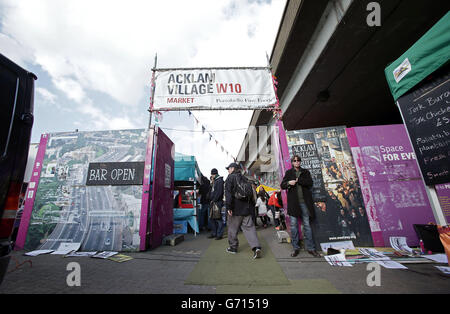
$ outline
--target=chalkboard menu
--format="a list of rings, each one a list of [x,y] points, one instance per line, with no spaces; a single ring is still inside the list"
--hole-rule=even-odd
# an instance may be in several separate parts
[[[97,162],[95,163],[89,163],[88,173],[86,179],[86,185],[143,185],[144,162]]]
[[[323,185],[323,181],[321,169],[321,164],[317,149],[316,144],[304,144],[302,145],[295,145],[291,147],[293,155],[300,156],[301,160],[301,164],[302,168],[308,169],[310,172],[313,180],[313,184],[312,191],[314,201],[322,201],[326,199],[326,192]]]
[[[449,66],[447,65],[431,75],[420,84],[408,93],[398,99],[398,105],[401,112],[419,164],[424,180],[427,185],[434,185],[450,182],[450,101],[450,77]]]

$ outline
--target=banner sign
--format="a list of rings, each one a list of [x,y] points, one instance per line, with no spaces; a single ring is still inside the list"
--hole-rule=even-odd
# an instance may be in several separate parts
[[[217,69],[207,68],[197,68],[193,69],[156,69],[154,84],[155,88],[151,110],[161,111],[178,110],[197,110],[262,109],[273,108],[277,102],[271,73],[269,68],[221,68]]]
[[[90,163],[89,165],[86,182],[86,186],[93,185],[143,185],[144,162],[103,162],[97,163]]]

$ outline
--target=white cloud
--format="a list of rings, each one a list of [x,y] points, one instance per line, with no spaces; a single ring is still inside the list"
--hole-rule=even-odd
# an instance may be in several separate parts
[[[23,67],[26,67],[26,60],[29,60],[32,56],[27,49],[24,48],[19,42],[7,35],[0,33],[0,53],[6,56],[14,62]]]
[[[266,65],[265,52],[270,52],[277,30],[278,24],[284,1],[275,1],[271,4],[259,5],[255,3],[201,0],[193,1],[122,1],[36,0],[7,1],[3,18],[3,32],[34,54],[34,62],[38,63],[53,77],[59,79],[69,76],[78,81],[83,89],[90,89],[106,93],[125,104],[136,105],[142,95],[142,91],[149,82],[155,52],[159,55],[159,66],[218,66]],[[252,35],[250,39],[248,29]]]
[[[184,125],[182,124],[170,127],[175,129],[175,131],[165,128],[165,117],[161,124],[164,131],[176,145],[176,151],[180,153],[196,156],[200,168],[204,175],[209,176],[211,168],[217,168],[220,174],[226,176],[227,174],[225,167],[236,157],[245,135],[252,111],[194,111],[193,115],[198,119],[199,123],[197,125],[193,117],[190,118],[190,125]],[[212,134],[213,138],[210,142],[209,135],[209,130]],[[202,126],[206,127],[206,132],[202,133]],[[163,117],[170,114],[171,113],[163,113]],[[180,113],[180,118],[184,115]],[[229,153],[227,157],[226,151]],[[217,140],[218,144],[214,141]],[[224,151],[220,148],[223,147]],[[171,114],[176,115],[176,113]]]
[[[50,104],[56,104],[56,102],[57,96],[46,89],[41,87],[37,87],[36,89],[36,93],[42,97],[44,101]]]
[[[80,83],[72,79],[62,77],[64,78],[54,78],[53,81],[54,85],[60,90],[66,94],[68,98],[80,103],[85,99],[86,95]]]
[[[81,122],[76,124],[81,127],[85,130],[87,129],[92,130],[112,130],[131,129],[136,128],[135,125],[127,115],[114,116],[107,113],[103,110],[98,107],[93,105],[91,99],[83,99],[85,100],[75,107],[76,111],[81,113],[84,115],[89,117],[89,120]]]
[[[84,129],[113,129],[142,127],[148,123],[147,106],[154,56],[158,54],[158,67],[266,66],[267,62],[266,55],[271,52],[286,0],[261,1],[203,0],[181,1],[170,0],[164,1],[132,0],[128,1],[110,0],[38,0],[0,0],[1,23],[0,42],[0,51],[21,64],[29,63],[44,71],[53,85],[38,82],[50,95],[40,88],[39,95],[46,101],[56,100],[50,94],[58,94],[57,105],[64,110],[82,114],[67,116],[71,123]],[[198,112],[198,117],[212,129],[225,129],[247,127],[252,113],[240,111],[230,112]],[[215,134],[230,153],[236,156],[244,135],[245,131]],[[197,136],[182,137],[173,132],[178,148],[189,150],[190,142],[194,139],[212,150],[207,136]],[[106,94],[120,104],[122,108],[111,110],[108,101],[99,102],[100,94]],[[64,101],[59,92],[63,93],[70,101]],[[51,131],[51,120],[45,126]]]
[[[191,61],[192,66],[200,66],[205,63],[211,66],[263,66],[267,65],[266,53],[270,55],[277,32],[281,15],[285,2],[283,1],[274,1],[270,4],[259,5],[256,3],[249,4],[243,1],[236,1],[232,3],[232,13],[227,14],[228,18],[227,23],[221,23],[219,28],[215,29],[213,35],[198,43],[197,48],[198,52]]]

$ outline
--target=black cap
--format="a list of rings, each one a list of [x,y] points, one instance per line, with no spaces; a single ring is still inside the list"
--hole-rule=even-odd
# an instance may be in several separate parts
[[[211,175],[215,175],[218,174],[218,170],[215,168],[214,167],[211,171]]]
[[[230,167],[232,167],[236,169],[240,169],[240,166],[236,163],[232,163],[227,167],[226,166],[227,171]]]

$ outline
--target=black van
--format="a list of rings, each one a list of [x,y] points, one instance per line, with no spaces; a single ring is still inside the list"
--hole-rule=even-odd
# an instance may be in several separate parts
[[[10,244],[10,237],[19,203],[19,197],[21,192],[25,170],[27,162],[33,122],[34,82],[37,78],[34,74],[22,68],[1,54],[0,55],[0,135],[0,285],[9,262]]]

